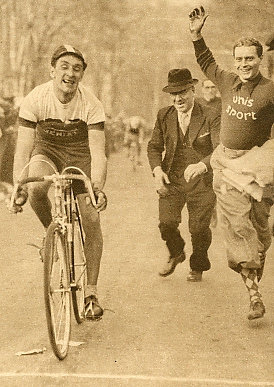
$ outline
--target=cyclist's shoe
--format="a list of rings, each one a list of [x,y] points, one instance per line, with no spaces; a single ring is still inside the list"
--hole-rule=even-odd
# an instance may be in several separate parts
[[[248,317],[249,320],[253,320],[258,318],[262,318],[264,316],[265,312],[265,307],[262,300],[261,299],[257,299],[253,301],[252,301],[250,305],[250,309],[247,317]]]
[[[98,301],[98,299],[95,295],[91,295],[85,298],[85,315],[86,319],[91,320],[97,320],[101,318],[104,312],[103,308],[100,305]]]

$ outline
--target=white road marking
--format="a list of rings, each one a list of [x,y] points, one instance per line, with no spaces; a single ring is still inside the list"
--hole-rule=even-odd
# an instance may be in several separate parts
[[[93,379],[97,379],[138,380],[157,381],[161,382],[163,381],[179,383],[185,382],[188,383],[205,383],[214,385],[216,384],[224,386],[228,385],[249,386],[261,386],[265,387],[270,386],[274,387],[274,382],[266,382],[246,381],[248,380],[243,381],[230,379],[216,379],[196,378],[174,377],[155,376],[143,375],[103,374],[60,373],[34,373],[0,372],[0,377],[17,377],[15,378],[24,377],[38,377],[63,378],[70,377],[78,378]]]

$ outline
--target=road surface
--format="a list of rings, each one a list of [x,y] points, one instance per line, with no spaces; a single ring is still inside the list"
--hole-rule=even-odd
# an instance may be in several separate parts
[[[248,295],[240,276],[227,268],[222,239],[217,228],[213,230],[213,242],[210,249],[212,269],[205,274],[202,283],[189,283],[185,280],[189,270],[188,262],[181,263],[170,277],[162,278],[157,274],[167,258],[167,251],[159,236],[157,214],[157,196],[154,191],[153,180],[144,153],[142,165],[134,175],[125,154],[121,152],[110,157],[106,191],[109,201],[108,209],[101,216],[104,238],[104,251],[99,282],[100,301],[106,312],[100,322],[86,322],[79,326],[73,321],[71,341],[82,345],[71,346],[68,357],[63,361],[57,360],[51,351],[47,334],[43,300],[43,268],[35,248],[28,244],[34,243],[39,244],[43,233],[42,228],[27,204],[22,214],[12,215],[8,213],[3,202],[0,203],[2,220],[0,225],[1,239],[1,279],[0,305],[1,310],[0,331],[1,336],[0,359],[0,387],[30,386],[41,387],[47,386],[144,387],[173,387],[274,386],[274,294],[273,275],[274,271],[273,246],[270,248],[261,287],[267,312],[263,319],[251,322],[246,319],[249,303]],[[18,356],[18,352],[47,348],[40,354]],[[186,252],[189,257],[190,249],[186,223],[181,227],[187,241]],[[183,216],[186,222],[186,212]]]

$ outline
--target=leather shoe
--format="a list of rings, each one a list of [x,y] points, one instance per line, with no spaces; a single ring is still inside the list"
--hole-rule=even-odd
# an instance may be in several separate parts
[[[177,265],[178,264],[183,262],[186,258],[184,250],[177,256],[175,257],[170,257],[168,261],[165,265],[163,269],[159,273],[160,276],[165,277],[171,275],[174,271]]]
[[[251,320],[264,317],[265,311],[265,307],[261,299],[258,299],[250,303],[250,309],[247,317],[248,317],[249,320]]]
[[[190,271],[187,277],[187,281],[194,282],[198,282],[202,281],[202,277],[203,271],[197,271],[191,270],[193,271]]]

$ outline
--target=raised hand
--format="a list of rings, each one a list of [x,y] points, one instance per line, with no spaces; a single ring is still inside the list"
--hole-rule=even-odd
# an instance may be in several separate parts
[[[200,34],[204,24],[208,16],[205,12],[205,10],[202,5],[201,7],[193,9],[189,14],[189,29],[191,33],[195,36]]]

